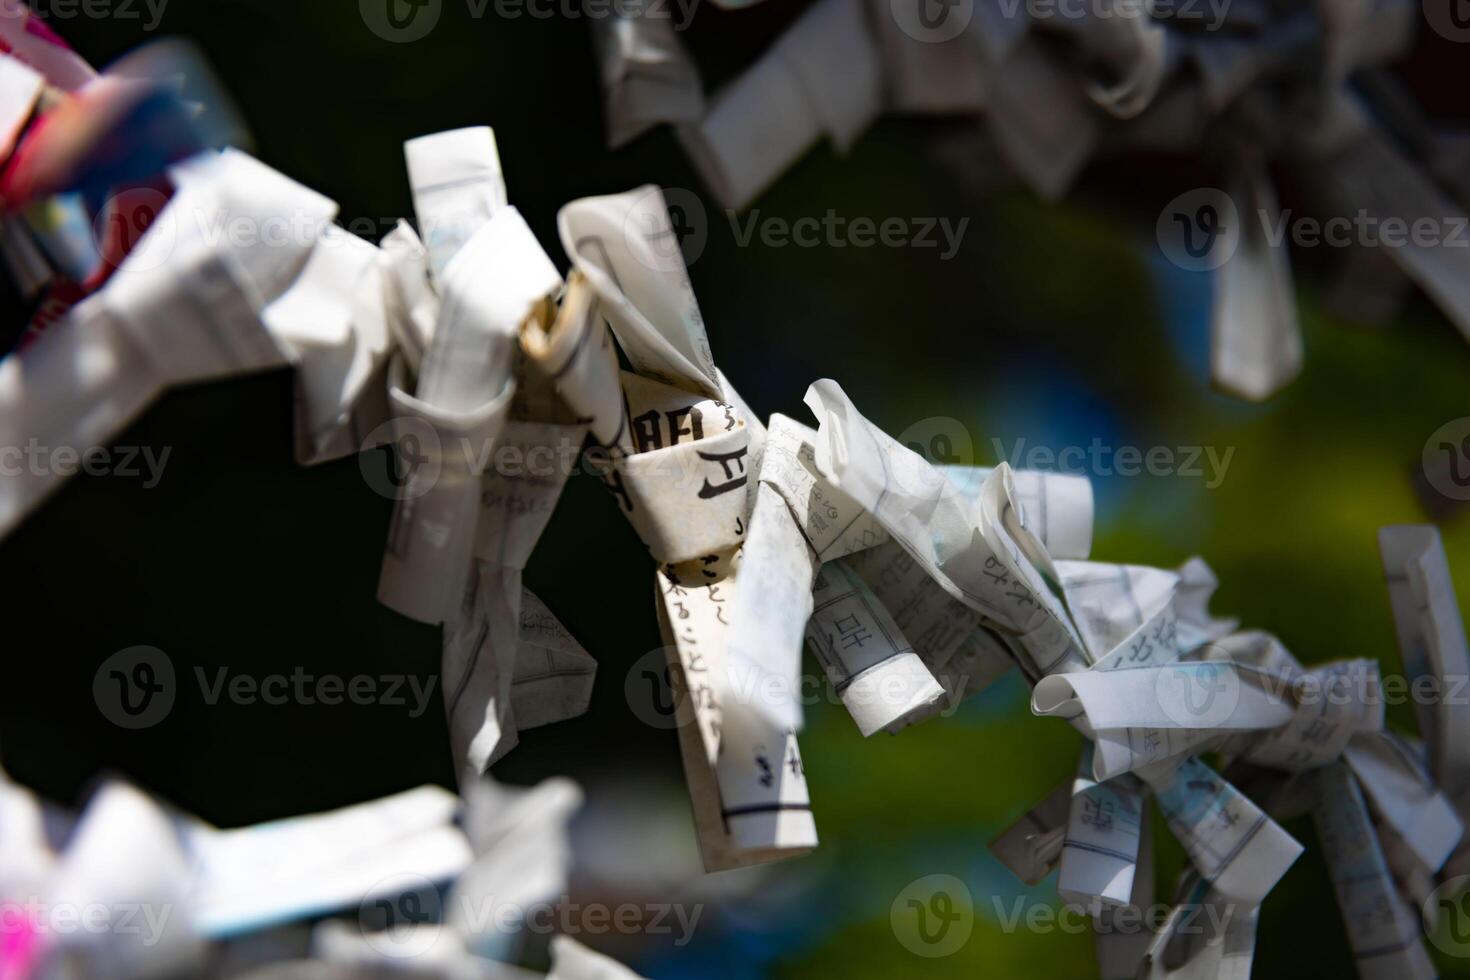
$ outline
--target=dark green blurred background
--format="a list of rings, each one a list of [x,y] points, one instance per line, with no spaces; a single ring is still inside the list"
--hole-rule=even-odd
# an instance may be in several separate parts
[[[980,192],[925,150],[939,123],[885,121],[842,160],[821,147],[756,204],[765,216],[970,217],[961,252],[947,263],[932,249],[737,248],[727,220],[707,196],[709,245],[691,270],[719,363],[757,411],[807,417],[800,396],[815,378],[835,377],[864,412],[895,435],[927,418],[955,418],[970,432],[978,462],[996,462],[992,439],[1050,445],[1210,446],[1235,453],[1218,489],[1185,477],[1099,478],[1096,559],[1172,566],[1200,553],[1223,580],[1214,609],[1276,633],[1302,661],[1373,655],[1393,671],[1398,660],[1374,532],[1384,524],[1428,519],[1413,482],[1426,438],[1469,410],[1470,348],[1422,299],[1389,328],[1334,321],[1318,299],[1330,255],[1298,263],[1307,356],[1303,377],[1267,405],[1251,406],[1208,390],[1208,278],[1174,271],[1152,243],[1154,217],[1175,194],[1213,179],[1184,160],[1128,161],[1094,169],[1062,207],[1010,186]],[[115,770],[222,827],[323,809],[453,777],[439,701],[417,720],[400,707],[206,706],[194,691],[156,729],[127,733],[108,724],[92,701],[92,674],[112,652],[145,643],[165,650],[182,676],[223,666],[252,673],[435,674],[440,636],[391,613],[373,599],[391,503],[368,488],[354,459],[307,471],[292,464],[290,376],[278,373],[170,393],[116,442],[172,449],[158,488],[119,478],[77,478],[0,548],[9,668],[0,689],[0,741],[8,771],[51,797],[75,803],[100,771]],[[1093,976],[1088,936],[1001,934],[991,896],[1055,901],[1050,884],[1028,893],[987,856],[986,841],[1073,771],[1079,739],[1065,724],[1030,718],[1023,687],[1012,679],[948,719],[864,742],[840,707],[814,707],[802,742],[823,848],[768,875],[734,875],[687,948],[586,936],[654,977]],[[406,138],[470,124],[495,126],[511,198],[563,268],[554,215],[569,199],[652,182],[702,191],[670,134],[659,131],[618,152],[606,150],[596,63],[585,21],[471,18],[463,0],[447,0],[438,30],[417,44],[390,45],[367,31],[352,1],[171,0],[161,30],[197,42],[237,101],[264,161],[341,202],[343,219],[385,232],[412,212],[400,146]],[[687,871],[693,848],[674,734],[641,725],[624,698],[624,678],[635,659],[659,646],[647,556],[596,480],[574,477],[526,580],[602,665],[591,712],[580,720],[529,734],[494,775],[520,784],[569,773],[590,791],[578,840],[642,870],[652,852]],[[1309,823],[1290,827],[1309,849],[1266,903],[1255,976],[1348,975],[1345,935]],[[955,957],[923,961],[902,948],[889,926],[889,903],[909,881],[937,871],[965,878],[978,905],[975,935]],[[740,15],[702,9],[689,38],[711,83],[741,68],[799,9],[784,0]],[[98,66],[147,40],[140,21],[52,21]],[[1443,529],[1453,571],[1470,596],[1470,525],[1449,515]],[[635,815],[622,838],[607,837],[596,818]]]

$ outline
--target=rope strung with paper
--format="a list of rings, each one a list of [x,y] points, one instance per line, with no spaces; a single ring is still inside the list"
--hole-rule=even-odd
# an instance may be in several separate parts
[[[802,653],[809,646],[862,733],[901,732],[1016,668],[1032,687],[1034,713],[1068,720],[1086,739],[1077,773],[992,846],[1026,882],[1059,869],[1059,891],[1093,909],[1104,976],[1246,976],[1259,905],[1303,849],[1278,821],[1313,811],[1363,973],[1429,971],[1411,908],[1470,858],[1461,842],[1470,799],[1465,710],[1446,698],[1421,707],[1421,742],[1386,731],[1377,663],[1363,659],[1305,669],[1276,640],[1208,614],[1216,578],[1199,558],[1173,570],[1091,562],[1093,501],[1085,479],[1009,468],[936,467],[868,422],[834,381],[817,381],[806,394],[816,428],[777,414],[764,425],[717,366],[662,192],[653,187],[572,202],[558,216],[562,243],[574,266],[564,280],[508,198],[492,131],[472,128],[412,140],[406,149],[419,232],[405,222],[375,246],[333,225],[336,205],[238,150],[200,147],[149,172],[50,180],[45,148],[68,117],[91,131],[101,78],[54,98],[11,162],[34,189],[8,221],[48,274],[85,297],[0,363],[0,445],[103,443],[169,385],[291,364],[297,373],[297,458],[309,464],[391,444],[401,463],[378,597],[407,616],[444,626],[443,676],[452,752],[466,794],[526,729],[579,715],[587,706],[597,663],[521,583],[521,572],[551,517],[571,467],[487,467],[488,454],[512,447],[520,459],[586,458],[655,560],[653,598],[676,691],[678,734],[704,865],[710,872],[809,853],[819,842],[799,744]],[[1381,543],[1407,671],[1443,686],[1470,676],[1470,661],[1437,531],[1391,527]],[[62,205],[87,216],[91,191],[145,181],[166,201],[117,257],[68,270],[34,218]],[[1194,866],[1179,885],[1179,909],[1213,908],[1216,933],[1202,939],[1177,913],[1156,936],[1114,929],[1122,912],[1153,901],[1147,814],[1155,804]],[[0,483],[0,534],[13,529],[62,479],[56,472]],[[207,235],[239,218],[295,229],[283,238]],[[323,939],[350,960],[351,942]]]
[[[1247,399],[1263,400],[1291,381],[1301,368],[1302,347],[1286,241],[1294,215],[1279,208],[1267,163],[1297,172],[1318,233],[1300,244],[1348,245],[1329,298],[1348,318],[1388,320],[1400,309],[1413,283],[1470,337],[1470,259],[1465,248],[1470,190],[1466,133],[1434,125],[1402,82],[1385,67],[1412,46],[1419,20],[1442,6],[1406,0],[1315,0],[1311,3],[1169,4],[1140,0],[1046,3],[999,0],[816,0],[749,69],[706,98],[699,72],[667,4],[635,4],[621,16],[590,19],[600,56],[610,142],[616,147],[661,123],[671,123],[710,192],[727,208],[743,209],[821,141],[844,153],[883,114],[943,118],[938,150],[980,181],[1010,173],[1047,200],[1063,197],[1090,161],[1130,154],[1185,154],[1201,157],[1221,185],[1180,195],[1158,219],[1159,245],[1175,265],[1214,274],[1212,378],[1222,389]]]

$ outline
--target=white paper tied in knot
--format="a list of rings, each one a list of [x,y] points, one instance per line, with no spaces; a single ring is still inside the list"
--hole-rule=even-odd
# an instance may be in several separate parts
[[[816,431],[779,413],[771,417],[760,473],[761,482],[772,487],[786,503],[808,544],[815,553],[819,564],[847,557],[888,543],[892,539],[876,518],[851,497],[822,475],[816,464]]]
[[[1225,662],[1192,662],[1106,670],[1091,670],[1052,675],[1039,680],[1033,692],[1033,710],[1039,715],[1066,718],[1095,740],[1094,778],[1104,780],[1125,772],[1141,770],[1223,739],[1233,732],[1275,729],[1290,721],[1293,707],[1240,680],[1236,665]]]
[[[734,429],[701,440],[618,458],[611,465],[619,481],[628,520],[659,563],[679,563],[738,547],[746,531],[747,486],[754,477],[749,471],[750,434],[742,423]]]
[[[1362,659],[1327,665],[1304,673],[1292,680],[1287,695],[1296,708],[1286,725],[1260,738],[1247,754],[1249,760],[1265,766],[1292,771],[1303,771],[1320,767],[1336,760],[1342,755],[1352,737],[1358,733],[1380,731],[1384,723],[1384,703],[1377,663]],[[1246,674],[1247,682],[1262,683],[1260,678]]]

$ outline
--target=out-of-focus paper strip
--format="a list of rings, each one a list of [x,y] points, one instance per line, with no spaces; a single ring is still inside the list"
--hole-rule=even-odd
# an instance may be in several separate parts
[[[619,147],[660,123],[693,123],[703,116],[705,104],[700,76],[676,31],[670,5],[662,5],[637,11],[633,16],[610,16],[590,19],[600,59],[610,146]]]
[[[1470,708],[1463,697],[1452,697],[1470,683],[1470,654],[1439,531],[1431,526],[1393,526],[1380,529],[1379,542],[1404,668],[1411,688],[1421,684],[1424,677],[1438,681],[1437,698],[1415,698],[1420,730],[1430,748],[1432,772],[1438,785],[1453,801],[1463,798],[1470,789]]]
[[[441,283],[450,262],[491,218],[508,204],[494,133],[489,127],[474,127],[421,137],[404,144],[415,209],[435,280]]]
[[[881,105],[880,57],[866,23],[862,0],[819,0],[786,32],[760,61],[716,94],[703,120],[680,130],[684,143],[706,183],[727,208],[743,208],[825,136],[840,152],[845,150],[877,116]]]
[[[460,806],[456,796],[436,787],[425,787],[333,812],[222,832],[194,822],[182,826],[200,876],[193,890],[194,920],[207,935],[219,937],[255,930],[271,924],[356,906],[394,876],[410,874],[445,882],[464,870],[471,862],[471,850],[462,833],[452,824]]]
[[[1074,784],[1070,781],[1058,787],[1037,805],[991,842],[989,846],[993,854],[1023,882],[1033,886],[1038,884],[1055,868],[1060,859],[1069,823]]]
[[[1299,373],[1302,363],[1302,342],[1291,273],[1285,241],[1271,242],[1271,230],[1285,225],[1263,164],[1247,164],[1231,186],[1232,199],[1237,203],[1241,228],[1235,253],[1216,271],[1214,305],[1212,315],[1212,378],[1224,390],[1250,400],[1263,400],[1283,387]]]
[[[1142,980],[1250,980],[1259,908],[1222,895],[1195,871],[1191,870],[1184,874],[1174,908],[1149,947],[1137,975]]]
[[[1437,975],[1422,942],[1418,918],[1406,907],[1393,882],[1373,828],[1364,799],[1348,766],[1337,762],[1314,773],[1318,801],[1313,812],[1327,867],[1330,871],[1360,975],[1371,980],[1427,980]]]

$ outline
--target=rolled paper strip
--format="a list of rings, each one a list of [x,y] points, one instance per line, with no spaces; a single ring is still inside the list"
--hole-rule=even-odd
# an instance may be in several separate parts
[[[981,617],[966,605],[948,595],[897,542],[890,541],[875,548],[859,552],[844,560],[847,567],[860,576],[891,616],[899,630],[906,636],[914,636],[914,646],[926,665],[933,671],[940,671],[965,650],[981,627]],[[971,657],[981,656],[991,648],[976,644],[970,651]],[[1013,665],[1007,652],[1003,657],[1005,668]]]
[[[858,576],[839,561],[825,564],[817,575],[813,597],[814,607],[806,635],[834,688],[865,738],[881,730],[892,732],[936,713],[945,693],[881,604]]]
[[[489,127],[474,127],[434,134],[408,141],[404,149],[420,232],[428,253],[431,276],[441,287],[449,264],[482,227],[507,205],[507,195],[494,133]]]
[[[1111,906],[1126,905],[1134,891],[1134,878],[1139,859],[1143,805],[1142,787],[1135,780],[1125,777],[1101,783],[1092,778],[1092,748],[1089,744],[1081,754],[1077,776],[1073,782],[1068,821],[1060,860],[1059,895],[1066,901],[1091,906],[1098,902]]]

